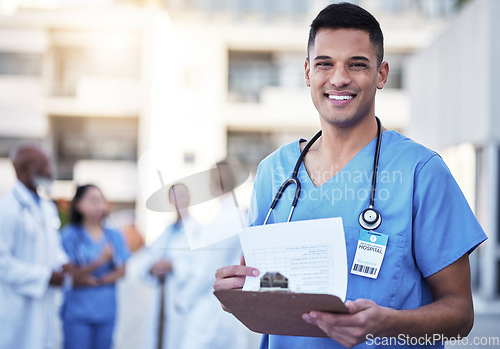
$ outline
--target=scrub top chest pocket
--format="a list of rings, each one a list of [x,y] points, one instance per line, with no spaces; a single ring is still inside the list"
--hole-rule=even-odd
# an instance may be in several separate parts
[[[369,299],[382,306],[394,308],[397,303],[397,296],[405,297],[398,294],[398,287],[401,281],[402,269],[402,261],[405,253],[406,239],[402,236],[387,234],[387,243],[385,249],[385,254],[376,278],[355,274],[364,274],[362,273],[352,273],[355,258],[361,236],[365,238],[365,234],[360,234],[360,227],[344,227],[346,239],[346,243],[348,267],[348,282],[346,299],[355,300],[360,298]],[[374,271],[357,266],[354,268],[363,271],[367,274]],[[367,235],[368,239],[371,235]]]

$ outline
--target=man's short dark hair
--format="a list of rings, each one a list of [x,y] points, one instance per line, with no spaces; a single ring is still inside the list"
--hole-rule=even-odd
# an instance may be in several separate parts
[[[378,21],[366,10],[354,4],[344,2],[329,5],[320,12],[311,24],[310,28],[307,51],[309,57],[309,51],[314,45],[317,32],[321,29],[355,29],[364,31],[368,33],[370,41],[374,48],[378,65],[383,61],[384,52],[383,41],[383,35]]]

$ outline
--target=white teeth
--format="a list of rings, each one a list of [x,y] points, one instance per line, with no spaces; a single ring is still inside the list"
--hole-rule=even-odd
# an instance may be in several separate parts
[[[328,95],[328,98],[331,99],[339,101],[348,100],[353,98],[353,96],[351,95]]]

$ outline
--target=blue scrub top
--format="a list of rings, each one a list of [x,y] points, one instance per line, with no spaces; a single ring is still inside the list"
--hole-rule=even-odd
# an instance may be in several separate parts
[[[83,226],[71,224],[66,226],[61,230],[63,247],[72,263],[78,266],[88,265],[100,257],[105,247],[109,244],[113,250],[113,259],[91,272],[93,276],[98,278],[108,273],[117,267],[124,264],[130,255],[128,247],[122,235],[119,231],[108,228],[104,228],[104,235],[100,241],[95,241],[89,234]],[[95,287],[76,287],[65,291],[64,302],[61,311],[61,316],[64,321],[82,321],[92,323],[98,323],[114,321],[116,314],[116,291],[115,284],[108,284]]]
[[[394,131],[384,131],[382,138],[375,203],[374,207],[382,214],[382,224],[376,231],[389,236],[385,255],[377,280],[350,273],[361,228],[358,221],[359,214],[369,206],[373,160],[376,144],[376,138],[363,149],[335,176],[319,187],[315,187],[303,165],[299,169],[298,177],[302,185],[302,192],[293,216],[293,221],[334,217],[343,217],[348,263],[348,283],[346,300],[371,299],[379,305],[396,309],[413,309],[432,302],[433,298],[425,278],[448,266],[466,253],[472,252],[486,237],[455,180],[439,155]],[[271,203],[280,185],[290,177],[300,152],[299,140],[282,147],[262,161],[258,168],[249,215],[250,226],[263,224]],[[343,348],[332,339],[265,335],[260,348]],[[295,189],[293,185],[288,187],[267,223],[287,221]],[[364,342],[355,348],[373,348],[377,346]]]

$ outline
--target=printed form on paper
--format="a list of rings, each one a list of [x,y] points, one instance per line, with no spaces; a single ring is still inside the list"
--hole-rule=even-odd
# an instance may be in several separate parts
[[[345,241],[342,218],[331,218],[289,222],[250,227],[245,229],[239,233],[240,239],[247,266],[258,268],[261,274],[256,277],[247,277],[242,291],[260,291],[260,278],[267,272],[278,272],[288,278],[290,292],[303,293],[315,293],[336,295],[344,301],[347,287],[347,262]]]

